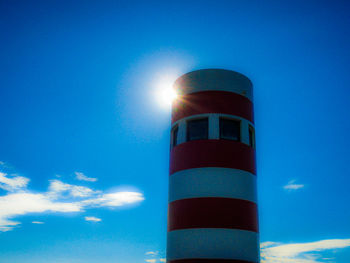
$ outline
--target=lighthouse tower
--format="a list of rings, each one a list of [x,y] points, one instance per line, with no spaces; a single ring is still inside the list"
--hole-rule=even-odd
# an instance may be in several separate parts
[[[167,263],[244,263],[259,262],[259,244],[256,187],[255,143],[254,128],[252,82],[242,74],[233,71],[218,69],[205,69],[187,73],[176,80],[175,88],[180,95],[173,104],[172,116],[168,217],[167,250]]]

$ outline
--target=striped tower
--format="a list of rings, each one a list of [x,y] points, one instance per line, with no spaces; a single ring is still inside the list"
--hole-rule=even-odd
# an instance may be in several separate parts
[[[233,71],[218,69],[205,69],[188,73],[180,77],[175,83],[175,88],[181,96],[173,103],[172,114],[168,217],[167,252],[167,263],[254,263],[259,262],[259,248],[256,183],[255,148],[252,94],[252,82],[243,75]]]

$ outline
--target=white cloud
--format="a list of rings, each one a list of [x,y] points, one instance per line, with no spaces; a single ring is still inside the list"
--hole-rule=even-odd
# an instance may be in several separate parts
[[[33,224],[44,224],[44,222],[40,221],[32,221]]]
[[[58,180],[50,180],[49,191],[53,193],[58,193],[70,190],[72,185],[64,183],[62,181]]]
[[[10,177],[8,177],[6,173],[0,172],[0,188],[1,188],[7,191],[14,191],[23,188],[25,188],[29,182],[29,179],[25,177],[14,175],[13,175]]]
[[[151,263],[162,262],[166,262],[166,259],[164,258],[160,258],[158,259],[155,258],[151,259],[145,259],[146,262]]]
[[[76,197],[88,197],[98,193],[100,193],[100,191],[94,191],[88,187],[73,185],[65,183],[59,180],[55,179],[56,180],[50,180],[49,190],[49,194],[52,198],[56,198],[60,196],[65,193],[68,193],[69,196]]]
[[[78,180],[92,182],[96,182],[97,180],[97,178],[88,177],[83,174],[84,173],[79,172],[75,172],[76,178]]]
[[[272,246],[280,244],[281,243],[267,241],[266,242],[260,243],[260,248],[262,249],[263,248]]]
[[[350,246],[350,239],[332,239],[328,240],[323,240],[314,242],[304,243],[284,244],[272,242],[267,242],[261,243],[261,263],[283,263],[287,262],[300,263],[320,263],[327,258],[323,258],[319,253],[325,250],[345,248]]]
[[[55,212],[77,212],[82,210],[82,207],[80,203],[73,203],[55,202],[51,200],[47,195],[43,194],[34,193],[26,192],[20,192],[18,193],[11,193],[4,196],[0,196],[0,231],[2,231],[1,227],[7,230],[11,230],[12,228],[21,223],[10,220],[10,218],[21,215],[32,213]]]
[[[95,198],[68,202],[56,201],[57,197],[53,198],[51,192],[41,194],[39,193],[32,193],[28,191],[27,192],[11,193],[4,196],[0,196],[0,230],[1,232],[12,230],[15,226],[21,223],[11,220],[11,219],[17,216],[33,213],[54,212],[66,213],[69,212],[81,212],[90,207],[108,207],[121,206],[145,200],[142,194],[137,192],[118,192],[101,195]],[[61,189],[66,189],[66,187],[61,185],[54,189],[58,190]]]
[[[302,188],[305,186],[302,184],[298,184],[294,183],[296,182],[296,180],[292,180],[288,182],[288,184],[283,187],[286,190],[297,190]]]
[[[20,222],[11,221],[5,218],[1,218],[0,216],[0,231],[2,232],[6,232],[11,230],[16,226],[20,224]]]
[[[90,216],[86,216],[85,219],[87,221],[98,222],[103,221],[101,219],[96,217]]]
[[[13,230],[13,227],[0,226],[0,230],[1,232],[5,232]]]
[[[49,181],[48,191],[41,193],[33,192],[27,189],[29,179],[21,176],[7,176],[7,174],[0,172],[0,187],[8,192],[4,195],[0,197],[0,232],[5,232],[11,230],[22,223],[14,220],[16,217],[33,213],[56,212],[61,213],[82,212],[86,209],[94,207],[111,207],[122,206],[144,200],[142,193],[136,192],[115,192],[104,194],[100,191],[93,190],[88,187],[68,184],[56,179]],[[85,220],[92,221],[101,221],[101,219],[93,217],[86,217]],[[33,221],[32,224],[41,224],[41,221]]]
[[[70,194],[74,197],[87,197],[92,195],[96,193],[98,193],[101,191],[93,191],[92,189],[82,186],[73,186],[70,191]]]
[[[143,197],[142,193],[136,192],[116,192],[114,193],[104,194],[100,196],[97,198],[89,199],[82,201],[82,204],[87,205],[98,206],[115,207],[122,206],[133,203],[139,202],[144,200],[144,195]]]
[[[144,254],[148,256],[149,257],[151,258],[145,259],[145,261],[149,263],[162,262],[166,262],[165,258],[159,258],[159,253],[160,255],[159,251],[149,251]]]

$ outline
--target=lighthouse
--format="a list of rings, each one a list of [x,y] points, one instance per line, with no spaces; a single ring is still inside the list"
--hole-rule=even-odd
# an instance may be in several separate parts
[[[234,71],[219,69],[204,69],[187,73],[176,80],[174,87],[179,95],[172,105],[172,113],[169,180],[168,228],[167,237],[167,263],[259,263],[259,245],[256,180],[255,133],[253,111],[253,98],[252,83],[246,76]]]

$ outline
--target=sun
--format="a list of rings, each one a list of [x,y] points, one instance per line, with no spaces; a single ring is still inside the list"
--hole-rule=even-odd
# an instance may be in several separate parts
[[[178,96],[176,92],[173,88],[172,86],[165,86],[160,89],[158,94],[158,98],[157,98],[160,105],[164,107],[171,107],[172,103],[177,97]]]
[[[173,87],[174,82],[177,78],[171,75],[165,75],[160,78],[157,82],[156,87],[156,99],[159,105],[164,108],[170,109],[171,106],[173,102],[178,96],[177,92],[176,91]]]

